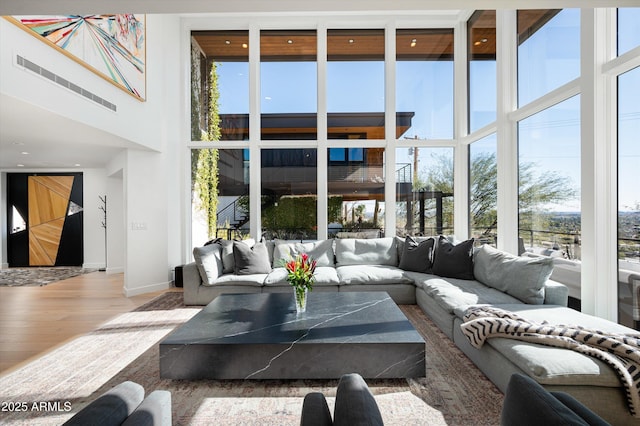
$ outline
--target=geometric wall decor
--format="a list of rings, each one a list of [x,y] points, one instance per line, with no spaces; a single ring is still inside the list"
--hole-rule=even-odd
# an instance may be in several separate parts
[[[130,14],[100,14],[98,15],[66,15],[52,16],[46,15],[6,17],[6,19],[38,38],[106,80],[140,100],[146,99],[146,15]]]

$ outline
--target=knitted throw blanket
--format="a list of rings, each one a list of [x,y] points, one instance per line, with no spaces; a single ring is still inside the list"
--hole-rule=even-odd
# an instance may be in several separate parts
[[[461,327],[463,333],[474,347],[481,348],[486,339],[493,337],[502,337],[573,350],[599,359],[611,366],[617,374],[625,390],[630,413],[635,417],[640,418],[640,334],[619,334],[600,331],[572,325],[552,325],[546,322],[540,323],[529,321],[512,312],[488,306],[470,307],[465,313]]]

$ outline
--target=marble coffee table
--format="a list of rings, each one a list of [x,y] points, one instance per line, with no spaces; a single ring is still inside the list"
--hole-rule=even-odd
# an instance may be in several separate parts
[[[308,297],[307,312],[297,315],[292,291],[286,293],[230,294],[220,295],[190,320],[160,342],[160,377],[172,379],[336,379],[346,373],[356,372],[367,378],[400,378],[425,376],[425,342],[386,292],[311,292]]]

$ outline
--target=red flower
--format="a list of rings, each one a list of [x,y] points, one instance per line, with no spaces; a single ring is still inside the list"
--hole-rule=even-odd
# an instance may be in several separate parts
[[[284,263],[284,266],[288,273],[287,280],[291,285],[297,289],[305,288],[311,291],[315,278],[314,273],[317,265],[317,261],[313,259],[306,253],[302,253],[297,255],[292,259]]]

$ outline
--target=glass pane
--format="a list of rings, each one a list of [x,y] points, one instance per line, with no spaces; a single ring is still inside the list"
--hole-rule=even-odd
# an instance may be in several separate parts
[[[396,38],[396,138],[417,139],[453,139],[453,30],[445,29],[434,29],[432,30],[397,30]]]
[[[327,60],[327,83],[328,139],[385,139],[384,90],[384,30],[329,30],[327,36]]]
[[[470,236],[476,239],[478,244],[489,244],[495,247],[497,243],[497,143],[496,134],[492,134],[471,144],[469,148],[470,167],[469,174],[470,185],[469,206]]]
[[[192,239],[194,246],[202,245],[208,240],[219,237],[228,239],[239,238],[249,234],[249,149],[195,149],[191,151],[192,173]]]
[[[497,79],[496,68],[496,11],[481,10],[475,12],[467,22],[468,34],[467,50],[468,54],[469,102],[469,132],[473,132],[496,120],[497,108],[497,88],[496,83]]]
[[[518,126],[519,172],[519,226],[520,248],[533,253],[578,260],[581,258],[580,242],[581,218],[580,191],[581,168],[580,151],[580,115],[579,96],[576,96],[519,122]]]
[[[282,239],[313,240],[317,239],[317,149],[262,149],[261,154],[262,231],[267,239]]]
[[[328,155],[329,159],[328,170],[328,227],[329,237],[348,238],[373,238],[383,236],[384,214],[384,187],[385,153],[383,148],[330,148]]]
[[[619,270],[619,322],[635,328],[640,329],[640,301],[638,297],[638,289],[640,285],[640,190],[638,186],[640,179],[640,143],[638,143],[638,134],[640,134],[640,105],[637,100],[640,96],[640,68],[636,68],[618,77],[618,238]]]
[[[454,152],[453,148],[412,147],[414,148],[396,148],[396,180],[397,184],[396,199],[396,235],[400,236],[411,235],[426,235],[453,234],[453,179],[454,167],[453,156]]]
[[[518,105],[522,106],[579,77],[580,73],[580,9],[568,9],[556,10],[521,10],[517,11],[518,23]]]
[[[631,50],[636,47],[640,46],[640,8],[619,8],[617,11],[617,39],[618,55],[621,55]]]
[[[12,213],[10,218],[11,222],[10,233],[13,234],[27,230],[26,222],[24,218],[20,213],[15,205],[12,208]]]
[[[285,139],[317,139],[317,43],[315,31],[261,31],[261,59],[260,70],[261,92],[261,136],[262,140]]]
[[[209,140],[249,140],[249,86],[248,31],[194,31],[192,35],[192,108],[192,140],[198,141],[207,139],[207,132],[211,133]],[[217,127],[216,132],[212,131],[212,127]]]

